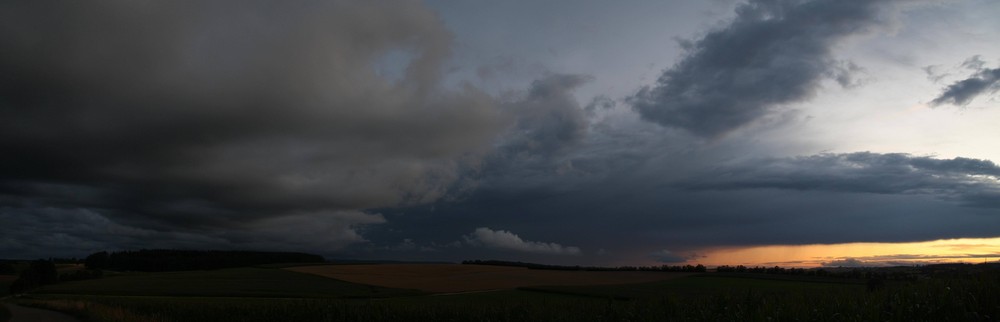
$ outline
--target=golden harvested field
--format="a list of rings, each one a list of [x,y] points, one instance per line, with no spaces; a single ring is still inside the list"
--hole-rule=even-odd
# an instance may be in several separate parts
[[[624,272],[534,270],[518,267],[448,264],[379,264],[377,265],[326,265],[291,267],[286,269],[293,271],[318,275],[350,282],[395,288],[414,289],[431,292],[446,293],[507,289],[529,286],[554,285],[606,285],[650,282],[688,276],[692,273],[654,272]]]

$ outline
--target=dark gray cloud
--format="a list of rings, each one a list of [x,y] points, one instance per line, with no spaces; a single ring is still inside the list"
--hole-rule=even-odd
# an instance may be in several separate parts
[[[743,126],[772,112],[781,105],[805,100],[814,96],[824,78],[831,77],[847,87],[855,83],[851,75],[861,68],[840,62],[832,57],[833,46],[847,36],[863,33],[884,22],[881,7],[888,1],[784,0],[756,0],[737,6],[735,19],[723,28],[709,32],[698,40],[683,43],[687,52],[681,60],[662,74],[654,86],[642,88],[630,101],[634,108],[646,119],[665,126],[683,129],[700,136],[713,137]]]
[[[881,266],[874,263],[870,263],[865,261],[854,258],[846,258],[842,259],[825,262],[822,262],[821,265],[825,267],[866,267]]]
[[[510,180],[485,177],[466,198],[427,206],[381,210],[388,222],[372,229],[370,238],[399,241],[405,238],[440,244],[450,243],[473,227],[498,227],[587,250],[606,249],[605,255],[585,253],[574,259],[542,259],[548,262],[604,264],[622,258],[652,263],[698,259],[692,255],[714,246],[870,242],[906,242],[965,237],[994,237],[999,218],[995,216],[1000,195],[1000,167],[990,161],[966,158],[943,159],[902,154],[858,153],[817,155],[787,158],[721,160],[704,152],[677,150],[664,157],[655,147],[664,145],[655,131],[649,137],[609,138],[603,126],[593,126],[581,146],[560,157],[575,165],[572,174],[537,171],[533,176]],[[473,249],[448,249],[439,259],[458,260],[486,256]]]
[[[505,140],[503,151],[505,153],[537,155],[557,153],[561,150],[580,141],[585,134],[587,122],[582,109],[572,95],[572,90],[587,82],[591,77],[580,75],[558,74],[552,74],[533,82],[525,96],[507,105],[507,108],[517,116],[515,129]]]
[[[886,194],[917,194],[930,195],[940,198],[960,200],[964,205],[994,208],[998,203],[987,201],[1000,197],[1000,168],[992,161],[966,158],[940,159],[896,153],[886,154],[859,152],[846,154],[823,154],[803,157],[754,160],[719,166],[690,179],[679,185],[689,189],[711,189],[722,190],[745,189],[773,189],[810,190]]]
[[[483,186],[507,184],[530,190],[537,179],[544,179],[554,174],[571,170],[572,166],[564,159],[583,144],[588,135],[588,122],[585,111],[573,96],[573,90],[590,80],[589,76],[566,74],[551,74],[532,82],[526,90],[510,93],[502,105],[503,109],[513,117],[513,124],[510,129],[498,137],[494,150],[487,155],[477,172],[469,173],[469,177],[475,178]]]
[[[955,82],[943,89],[942,93],[931,102],[932,105],[954,104],[962,106],[966,105],[975,98],[984,94],[991,94],[1000,91],[1000,68],[991,69],[984,67],[985,62],[981,60],[979,56],[972,56],[961,65],[975,72],[967,78]]]
[[[290,3],[263,1],[122,1],[79,2],[71,1],[8,1],[0,4],[0,146],[6,157],[0,159],[0,205],[5,213],[25,213],[44,208],[85,209],[120,224],[161,230],[178,229],[194,231],[222,227],[261,231],[255,222],[290,221],[297,216],[340,218],[330,234],[342,235],[341,241],[361,240],[352,233],[352,224],[371,224],[373,215],[355,215],[357,209],[426,203],[440,198],[454,184],[467,163],[475,163],[511,120],[492,97],[469,87],[452,90],[440,86],[442,63],[448,58],[451,36],[436,16],[416,1],[359,3],[346,1]],[[398,66],[398,71],[387,73],[378,69],[385,66]],[[550,135],[562,139],[562,131]]]
[[[690,260],[698,258],[698,256],[690,254],[686,255],[677,254],[669,250],[665,249],[650,253],[649,256],[659,263],[673,264],[686,262]]]

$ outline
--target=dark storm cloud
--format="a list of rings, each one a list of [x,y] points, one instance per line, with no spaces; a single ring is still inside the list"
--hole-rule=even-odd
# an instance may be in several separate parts
[[[659,263],[673,264],[686,262],[693,259],[697,259],[697,255],[685,255],[677,254],[669,250],[665,249],[650,253],[649,256]]]
[[[479,172],[469,174],[488,186],[509,184],[513,187],[519,187],[530,190],[536,178],[544,180],[553,174],[569,169],[564,159],[584,142],[588,134],[588,121],[584,110],[573,96],[573,90],[591,79],[586,75],[552,74],[534,81],[525,91],[514,93],[502,106],[513,118],[513,126],[498,138],[495,149],[484,160]]]
[[[508,109],[512,110],[518,117],[515,131],[506,140],[504,148],[505,152],[521,154],[548,154],[557,152],[580,141],[585,134],[586,126],[586,119],[581,108],[571,94],[573,89],[587,82],[591,78],[581,75],[554,74],[544,77],[533,82],[525,97],[508,105]]]
[[[642,88],[630,101],[643,118],[665,126],[679,128],[704,137],[714,137],[743,126],[771,113],[780,105],[802,101],[814,96],[824,78],[831,77],[844,86],[854,86],[851,74],[861,70],[855,65],[838,61],[831,56],[834,45],[847,36],[866,32],[883,21],[881,4],[888,1],[784,0],[756,0],[737,6],[735,19],[723,28],[709,32],[698,40],[683,43],[687,53],[680,61],[662,74],[654,86]]]
[[[974,56],[964,62],[962,66],[975,71],[970,77],[953,83],[945,88],[942,93],[931,102],[932,105],[952,104],[962,106],[966,105],[978,96],[985,94],[995,93],[1000,90],[1000,68],[990,69],[984,67],[985,62],[980,59],[979,56]]]
[[[351,213],[358,209],[423,203],[439,199],[455,181],[467,162],[473,163],[510,122],[491,97],[472,88],[448,91],[440,86],[442,63],[448,58],[451,36],[434,14],[415,1],[377,2],[324,1],[290,2],[252,1],[122,1],[6,1],[0,4],[0,151],[0,203],[5,214],[30,212],[41,208],[86,209],[121,224],[154,229],[232,227],[259,230],[257,222],[298,216],[331,217],[339,224],[329,234],[346,234],[343,240],[361,240],[350,234],[352,224],[376,223],[372,216]],[[388,60],[399,66],[398,77],[386,77],[374,67]],[[538,142],[572,139],[572,131],[538,134]],[[534,96],[549,97],[543,85]]]
[[[698,190],[705,189],[727,190],[742,189],[776,189],[809,190],[887,194],[926,194],[948,199],[954,198],[970,206],[997,207],[996,203],[986,201],[1000,197],[1000,168],[992,161],[966,158],[940,159],[895,153],[885,154],[861,152],[846,154],[825,154],[803,157],[759,160],[719,166],[681,184],[682,187]]]
[[[583,153],[590,148],[578,148],[563,157],[571,160],[576,170],[567,174],[538,171],[533,176],[509,180],[486,178],[466,198],[432,205],[385,210],[386,224],[372,227],[371,240],[420,240],[424,245],[447,244],[476,227],[498,227],[543,241],[553,241],[587,250],[605,249],[602,255],[586,251],[578,257],[540,258],[544,262],[574,265],[584,263],[607,265],[615,260],[675,262],[694,259],[707,248],[732,246],[862,242],[906,242],[967,237],[994,237],[1000,220],[996,214],[1000,190],[1000,168],[988,161],[964,158],[940,159],[899,154],[856,153],[720,162],[698,153],[675,151],[666,159],[655,154],[662,141],[647,146],[636,137],[607,144],[636,154],[637,161],[605,162],[588,158],[609,158],[610,152],[595,156]],[[484,258],[480,248],[452,248],[437,257],[445,261]],[[583,144],[590,147],[601,129],[594,127]],[[588,164],[593,164],[613,175],[590,174]]]

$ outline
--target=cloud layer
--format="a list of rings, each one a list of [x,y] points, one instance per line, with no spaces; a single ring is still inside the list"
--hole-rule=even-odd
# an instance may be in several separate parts
[[[929,43],[906,45],[936,34],[916,31],[943,25],[913,23],[948,19],[938,5],[902,6],[901,1],[755,0],[744,2],[657,2],[678,20],[636,19],[643,3],[618,12],[619,4],[596,1],[567,12],[557,4],[505,2],[486,23],[472,5],[443,1],[187,1],[103,0],[87,2],[57,0],[0,2],[0,153],[0,257],[82,256],[91,251],[130,248],[249,248],[315,252],[333,258],[427,260],[504,259],[564,264],[627,265],[697,260],[704,250],[778,244],[913,241],[962,237],[993,237],[1000,222],[1000,169],[984,141],[994,109],[971,109],[956,113],[907,105],[932,99],[908,91],[933,85],[922,79],[912,82],[916,67],[942,60]],[[932,103],[964,105],[997,90],[997,70],[976,56],[961,66],[972,74],[947,86]],[[934,127],[925,137],[910,137],[905,127]],[[668,39],[707,30],[676,48]],[[660,77],[642,89],[650,71]],[[935,82],[948,76],[926,69]],[[961,127],[968,132],[934,136]],[[551,12],[574,17],[548,19]],[[591,52],[590,43],[609,46]]]
[[[777,189],[810,190],[886,194],[924,194],[946,199],[955,199],[969,206],[996,208],[1000,206],[995,200],[1000,196],[1000,167],[991,161],[966,158],[940,159],[895,153],[885,154],[859,152],[844,154],[823,154],[804,157],[757,160],[722,166],[711,170],[711,177],[694,178],[680,186],[693,189]]]
[[[846,87],[853,84],[850,74],[859,70],[858,66],[836,60],[832,55],[833,47],[845,37],[866,32],[884,21],[880,13],[885,1],[847,1],[821,0],[811,1],[755,0],[738,6],[734,20],[725,27],[710,32],[697,40],[683,43],[687,53],[681,60],[661,75],[654,86],[642,88],[630,101],[635,109],[646,119],[668,127],[679,128],[703,137],[714,137],[744,126],[775,111],[781,105],[803,101],[814,96],[824,78],[831,76]]]
[[[414,0],[389,3],[317,2],[288,5],[264,1],[170,2],[148,1],[101,1],[85,5],[71,1],[5,2],[0,8],[0,150],[17,158],[0,158],[0,206],[23,212],[37,207],[84,208],[118,222],[147,227],[198,229],[242,226],[244,222],[309,213],[325,213],[349,222],[360,217],[340,215],[357,209],[425,203],[442,197],[468,163],[472,165],[509,123],[493,98],[473,88],[445,89],[440,86],[443,63],[449,54],[451,37],[436,15]],[[394,77],[379,74],[378,64],[401,66]]]

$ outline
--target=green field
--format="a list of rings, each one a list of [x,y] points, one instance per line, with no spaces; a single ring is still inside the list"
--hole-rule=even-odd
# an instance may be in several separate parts
[[[125,274],[102,279],[52,285],[17,300],[21,304],[52,308],[73,313],[90,321],[371,321],[790,321],[992,321],[1000,317],[1000,276],[996,273],[892,283],[871,292],[857,280],[819,280],[807,277],[735,275],[712,273],[651,283],[591,286],[542,286],[508,290],[440,295],[374,287],[270,268],[240,268],[211,271]]]
[[[817,294],[831,292],[860,292],[865,290],[865,285],[863,281],[843,280],[831,282],[827,281],[812,281],[805,278],[797,279],[776,279],[764,277],[748,276],[733,276],[714,274],[706,274],[684,278],[648,283],[613,285],[575,286],[545,286],[522,288],[531,291],[606,298],[629,299],[640,299],[670,296],[700,296],[741,291],[756,292],[766,294]]]
[[[230,269],[157,273],[132,273],[109,276],[99,279],[63,283],[46,286],[32,293],[37,294],[76,294],[99,295],[149,296],[192,296],[215,297],[323,298],[361,298],[418,295],[419,291],[395,289],[351,283],[312,275],[271,268],[246,267]]]

